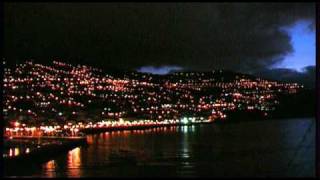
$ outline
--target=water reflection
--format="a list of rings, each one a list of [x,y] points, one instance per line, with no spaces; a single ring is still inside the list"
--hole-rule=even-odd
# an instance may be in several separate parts
[[[18,156],[19,155],[21,150],[19,149],[21,148],[16,147],[14,148],[9,148],[9,153],[7,152],[5,152],[5,155],[8,156],[9,154],[9,158],[10,157]],[[23,151],[22,152],[23,154]]]
[[[62,156],[56,160],[52,160],[44,164],[43,167],[44,176],[47,177],[55,177],[57,176],[57,172],[61,172],[64,176],[71,177],[80,177],[81,175],[81,162],[82,164],[81,157],[81,149],[82,148],[78,147],[68,152],[66,156]]]
[[[261,166],[261,169],[269,168],[269,172],[279,172],[277,168],[283,164],[286,166],[285,160],[288,159],[290,154],[283,150],[281,153],[271,154],[272,148],[284,149],[288,143],[296,142],[293,137],[301,136],[302,129],[297,135],[291,126],[280,122],[273,124],[268,125],[264,124],[256,124],[252,123],[236,124],[221,127],[221,125],[203,125],[164,127],[145,130],[119,131],[101,133],[87,136],[89,146],[74,149],[66,154],[62,157],[56,159],[45,166],[42,170],[42,175],[46,177],[67,176],[67,177],[92,176],[122,177],[151,176],[208,176],[242,175],[253,176],[257,166]],[[122,150],[127,151],[132,156],[137,159],[137,164],[114,163],[114,161],[109,155]],[[269,134],[273,134],[273,138],[269,138]],[[284,127],[290,128],[290,130],[284,130]],[[266,165],[260,163],[261,162],[270,163]],[[10,152],[14,155],[14,149]],[[258,151],[258,153],[251,153]]]
[[[182,126],[182,132],[185,134],[189,133],[188,132],[188,126]]]
[[[9,150],[9,156],[12,157],[14,155],[13,150],[11,147]]]
[[[190,149],[189,145],[189,141],[188,136],[191,131],[192,133],[192,127],[190,126],[182,126],[183,137],[182,140],[182,155],[181,153],[183,160],[183,161],[185,165],[189,165],[189,164],[188,160],[190,156],[189,151],[190,153],[189,147]]]
[[[71,168],[79,168],[81,165],[81,152],[79,147],[76,148],[71,151],[69,151],[68,156],[68,167]]]
[[[80,170],[81,162],[81,152],[79,146],[71,151],[69,151],[68,156],[68,172],[68,176],[73,177],[80,177],[81,175],[81,168]]]
[[[51,178],[56,176],[56,172],[55,174],[56,168],[56,164],[55,160],[52,160],[44,164],[46,171],[46,177],[50,177]]]
[[[109,158],[111,153],[124,150],[129,152],[137,158],[139,162],[146,161],[152,162],[158,159],[168,159],[171,161],[173,157],[177,157],[182,160],[185,166],[189,166],[190,164],[188,160],[191,156],[190,154],[189,133],[195,132],[195,126],[182,126],[178,127],[163,127],[144,130],[120,131],[108,132],[97,134],[87,136],[88,147],[75,148],[67,153],[65,159],[61,158],[56,161],[50,161],[44,165],[43,170],[48,177],[56,177],[56,172],[63,171],[67,176],[74,177],[78,177],[84,174],[87,169],[94,165],[104,165],[107,169],[114,162]],[[180,163],[175,160],[174,161],[169,163]],[[168,141],[168,139],[173,140],[173,143]],[[181,136],[177,136],[178,132]],[[176,145],[180,145],[177,149]]]
[[[56,166],[55,165],[55,160],[52,160],[46,163],[46,168],[52,170],[53,168],[54,170]]]
[[[19,148],[15,148],[14,151],[14,156],[18,156],[20,153]]]

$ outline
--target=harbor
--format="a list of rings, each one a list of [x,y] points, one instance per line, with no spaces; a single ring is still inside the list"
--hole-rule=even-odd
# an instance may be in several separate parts
[[[93,134],[97,134],[105,132],[142,130],[172,127],[187,126],[191,126],[203,124],[212,123],[212,121],[190,122],[184,122],[186,123],[181,122],[177,123],[164,124],[158,123],[127,125],[117,124],[117,126],[109,126],[98,124],[101,126],[92,126],[84,128],[80,128],[76,131],[61,131],[57,130],[51,131],[49,127],[45,128],[35,128],[30,132],[26,131],[28,128],[22,128],[17,131],[6,131],[10,133],[5,134],[4,145],[4,153],[3,155],[6,175],[10,176],[10,175],[15,173],[15,168],[19,166],[24,167],[26,163],[30,166],[36,168],[42,164],[48,162],[53,159],[76,148],[84,146],[88,146],[87,138],[86,135]],[[133,162],[136,162],[127,157],[127,152],[120,150],[119,152],[115,152],[109,157],[117,160],[114,165]]]
[[[86,137],[55,137],[45,136],[41,137],[29,136],[18,136],[14,137],[11,137],[4,140],[4,153],[3,155],[5,172],[9,174],[15,171],[15,168],[28,164],[28,166],[35,166],[39,164],[44,163],[58,156],[62,153],[66,153],[74,148],[87,145]]]

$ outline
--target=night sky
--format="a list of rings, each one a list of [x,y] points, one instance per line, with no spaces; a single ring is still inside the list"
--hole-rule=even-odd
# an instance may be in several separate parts
[[[315,53],[315,3],[287,3],[256,3],[219,3],[108,3],[5,3],[5,57],[9,63],[22,62],[28,59],[33,59],[37,62],[48,62],[56,58],[60,58],[67,62],[93,65],[105,69],[120,69],[163,74],[173,71],[209,71],[213,69],[225,69],[284,80],[288,77],[302,81],[301,78],[314,79]]]

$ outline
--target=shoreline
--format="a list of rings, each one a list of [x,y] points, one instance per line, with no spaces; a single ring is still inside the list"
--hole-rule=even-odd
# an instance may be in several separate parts
[[[234,120],[234,118],[218,119],[208,122],[189,123],[187,124],[162,124],[146,126],[138,126],[118,127],[112,127],[92,128],[88,128],[79,130],[87,135],[91,134],[95,134],[107,132],[120,131],[121,131],[144,130],[161,127],[165,127],[186,126],[200,125],[207,124],[227,124],[236,123],[253,122],[266,121],[270,120],[279,121],[285,120],[304,119],[310,119],[315,118],[315,116],[311,116],[291,117],[274,117],[270,116],[272,117],[249,118],[245,120],[232,121]]]
[[[225,118],[218,118],[212,121],[193,122],[183,123],[156,124],[144,125],[127,125],[115,126],[93,127],[79,128],[79,132],[83,133],[85,135],[89,134],[93,134],[105,132],[122,131],[129,130],[143,130],[161,127],[187,126],[205,124],[226,124],[247,122],[262,121],[273,120],[282,121],[280,120],[294,119],[315,118],[315,116],[309,115],[294,116],[294,117],[286,115],[280,116],[271,114],[267,116],[260,115],[254,114],[251,116],[243,115],[241,111],[240,114],[231,114],[231,118],[230,115]],[[39,136],[36,136],[10,135],[10,137],[17,138],[39,138]],[[50,135],[48,136],[40,136],[40,138],[50,138],[52,139],[57,138],[61,138],[61,136]],[[64,136],[67,137],[71,137],[75,138],[80,136],[74,135],[70,136]],[[234,113],[238,113],[240,112],[236,112]]]
[[[119,131],[134,130],[143,130],[155,128],[162,127],[166,127],[183,126],[190,126],[195,125],[208,124],[212,124],[216,121],[211,121],[209,122],[189,123],[187,124],[162,124],[146,126],[137,126],[119,127],[111,127],[93,128],[88,128],[80,130],[82,132],[86,134],[93,134],[107,132]]]

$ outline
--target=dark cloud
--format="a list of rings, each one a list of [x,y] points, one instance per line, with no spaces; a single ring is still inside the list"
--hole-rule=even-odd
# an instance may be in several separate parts
[[[258,76],[274,80],[277,80],[285,82],[294,82],[299,83],[305,85],[306,88],[315,88],[316,68],[315,66],[306,66],[302,72],[299,72],[295,70],[282,68],[276,69],[266,69],[262,71],[257,73]]]
[[[194,70],[208,70],[221,68],[244,72],[258,71],[282,60],[284,56],[293,51],[288,34],[280,29],[302,19],[309,19],[314,21],[315,16],[314,3],[234,3],[230,4],[202,3],[121,3],[117,4],[105,3],[17,3],[5,3],[5,57],[10,60],[23,60],[27,58],[33,58],[42,63],[54,57],[60,57],[71,62],[78,62],[107,67],[132,69],[136,69],[142,66],[159,66],[172,65]]]

